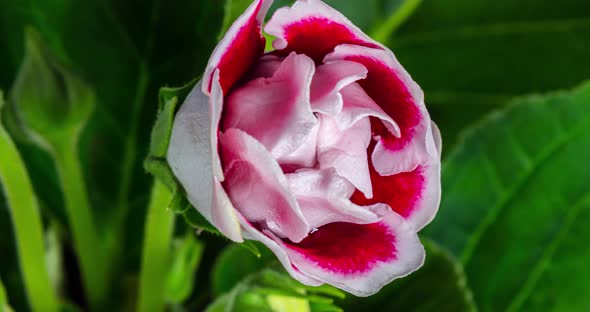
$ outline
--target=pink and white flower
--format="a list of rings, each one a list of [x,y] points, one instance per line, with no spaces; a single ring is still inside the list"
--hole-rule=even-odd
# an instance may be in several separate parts
[[[202,79],[189,95],[176,115],[167,158],[174,173],[184,188],[190,201],[216,228],[233,241],[258,240],[270,248],[293,277],[307,285],[328,283],[358,296],[367,296],[375,293],[386,284],[419,268],[424,260],[424,250],[416,234],[435,216],[440,200],[440,136],[426,109],[422,91],[388,49],[366,35],[341,14],[319,0],[299,0],[292,7],[278,9],[263,29],[276,38],[273,43],[274,51],[264,53],[265,40],[261,33],[262,25],[271,0],[256,0],[228,31],[213,53]]]

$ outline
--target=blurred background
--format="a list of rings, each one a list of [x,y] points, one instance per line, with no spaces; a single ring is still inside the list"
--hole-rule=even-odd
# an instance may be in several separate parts
[[[422,232],[429,254],[427,265],[419,272],[392,285],[369,299],[337,299],[334,305],[352,311],[368,309],[418,311],[534,311],[590,311],[590,182],[590,86],[583,81],[590,78],[590,2],[586,0],[327,0],[372,37],[387,45],[424,91],[427,106],[443,137],[443,197],[438,218]],[[159,88],[181,86],[200,75],[222,31],[238,16],[251,1],[231,0],[114,1],[110,0],[0,0],[0,88],[5,94],[7,111],[14,109],[17,76],[25,57],[25,32],[29,28],[57,62],[94,90],[95,104],[74,147],[79,153],[84,180],[98,228],[120,251],[110,292],[111,309],[125,311],[134,308],[152,177],[142,169],[158,107]],[[46,259],[52,283],[72,306],[87,307],[81,287],[79,266],[73,248],[63,193],[52,155],[11,122],[9,113],[2,113],[3,122],[23,158],[40,205],[45,234]],[[224,249],[228,242],[220,237],[204,233],[200,265],[190,265],[179,273],[190,286],[168,306],[173,310],[202,311],[210,302],[236,285],[237,279],[263,267],[246,249]],[[0,191],[0,276],[13,310],[30,311],[19,267],[11,214]],[[193,231],[179,218],[173,236],[182,239]],[[224,250],[226,259],[239,258],[240,262],[219,264],[218,255]],[[119,220],[121,232],[110,238],[112,220]],[[272,10],[292,2],[276,0]],[[238,270],[229,274],[219,268]]]

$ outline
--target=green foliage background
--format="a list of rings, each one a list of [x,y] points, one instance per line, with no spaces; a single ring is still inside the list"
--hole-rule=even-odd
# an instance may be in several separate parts
[[[280,294],[284,296],[300,296],[313,311],[328,311],[336,306],[356,312],[375,306],[383,310],[430,311],[583,311],[590,310],[590,248],[587,242],[590,237],[590,168],[586,163],[590,156],[590,85],[583,81],[590,78],[590,3],[586,0],[541,1],[537,0],[327,0],[370,35],[388,45],[425,92],[428,109],[443,134],[443,198],[437,219],[422,232],[428,247],[428,262],[422,270],[385,288],[381,293],[369,299],[341,298],[339,292],[328,294],[336,300],[335,305],[296,285]],[[109,235],[114,220],[124,230],[115,238],[119,254],[115,279],[110,290],[111,310],[134,310],[146,217],[153,178],[141,167],[149,149],[150,133],[158,108],[158,88],[181,86],[200,75],[222,31],[248,6],[250,0],[215,0],[131,1],[97,0],[77,1],[3,0],[0,6],[0,87],[8,97],[24,55],[24,28],[34,27],[60,62],[84,79],[96,92],[96,108],[82,134],[79,150],[92,208],[102,234]],[[259,272],[264,266],[244,249],[222,251],[219,263],[214,261],[228,242],[217,236],[205,233],[199,239],[205,246],[186,238],[191,229],[178,219],[174,230],[176,277],[165,296],[173,309],[202,310],[215,298],[221,298],[215,308],[263,302],[256,310],[270,309],[259,289],[277,288],[272,278]],[[61,188],[51,156],[13,128],[8,127],[28,170],[41,207],[44,225],[58,236],[45,247],[61,260],[49,270],[61,277],[60,294],[74,305],[85,307]],[[14,242],[13,227],[4,196],[0,191],[0,276],[6,292],[0,292],[0,311],[6,298],[15,311],[29,310]],[[291,1],[276,0],[273,9]],[[241,254],[230,258],[226,253]]]

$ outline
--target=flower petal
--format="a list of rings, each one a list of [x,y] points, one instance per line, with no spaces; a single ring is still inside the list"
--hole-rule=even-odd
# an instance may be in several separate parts
[[[312,111],[330,115],[336,115],[342,110],[343,102],[340,90],[346,86],[360,79],[366,78],[367,71],[365,67],[357,62],[345,61],[337,61],[326,64],[317,67],[311,86],[311,101]]]
[[[320,126],[318,121],[313,127],[301,145],[293,152],[287,155],[280,157],[279,164],[285,173],[293,172],[301,168],[312,168],[317,166],[317,143]]]
[[[431,125],[432,129],[432,132],[434,140],[436,151],[437,149],[439,159],[441,158],[442,152],[442,139],[440,131],[437,125],[436,125],[433,121]]]
[[[335,116],[336,121],[341,128],[347,128],[361,119],[369,116],[378,118],[381,124],[386,128],[390,135],[398,137],[400,136],[400,129],[396,122],[372,100],[358,83],[351,83],[340,91],[343,99],[343,108],[340,114]]]
[[[284,267],[291,276],[303,284],[310,286],[319,286],[324,283],[312,277],[307,275],[292,265],[284,248],[275,241],[265,234],[263,232],[269,233],[268,229],[259,229],[240,214],[238,212],[238,217],[244,231],[244,236],[248,239],[256,240],[261,242],[273,252]],[[269,234],[273,237],[277,237],[271,233]]]
[[[202,87],[204,92],[208,95],[211,90],[213,73],[218,69],[220,70],[220,79],[221,87],[225,96],[234,84],[243,76],[259,57],[263,55],[265,46],[265,39],[261,32],[261,26],[264,21],[264,18],[273,0],[255,0],[250,6],[233,24],[228,30],[213,52],[210,58],[204,74]]]
[[[308,137],[318,122],[311,110],[309,101],[310,97],[310,87],[315,68],[313,61],[306,56],[291,53],[283,62],[271,78],[260,78],[252,81],[234,90],[227,99],[224,109],[223,129],[236,128],[244,131],[258,140],[266,147],[279,162],[300,148],[303,143],[308,141]],[[310,154],[307,158],[313,159],[316,154]]]
[[[271,78],[276,72],[280,66],[283,61],[283,58],[276,56],[268,54],[261,57],[253,67],[251,71],[246,74],[244,81],[249,81],[254,80],[260,78]]]
[[[229,129],[220,135],[220,147],[226,178],[223,184],[228,193],[232,203],[239,212],[252,223],[260,223],[272,228],[283,236],[295,241],[299,241],[306,237],[311,229],[307,223],[294,197],[289,191],[288,182],[277,163],[272,156],[262,144],[246,133],[237,129]]]
[[[363,64],[369,71],[367,78],[358,82],[369,96],[396,122],[400,129],[400,137],[395,137],[381,121],[372,122],[372,130],[378,141],[373,153],[372,158],[375,168],[381,175],[390,175],[414,170],[417,166],[428,161],[432,151],[426,146],[431,142],[427,142],[431,122],[424,103],[423,93],[419,87],[395,58],[392,52],[388,50],[374,49],[350,45],[342,45],[335,48],[335,52],[326,57],[324,61],[351,60]]]
[[[436,159],[427,164],[421,165],[412,171],[400,173],[389,176],[381,176],[371,165],[371,180],[373,188],[373,198],[367,198],[359,189],[352,195],[351,201],[361,206],[370,205],[377,203],[385,203],[392,209],[411,223],[417,232],[432,220],[436,214],[440,201],[441,192],[440,179],[440,163]]]
[[[379,204],[368,208],[383,218],[380,222],[368,224],[357,224],[340,222],[327,224],[311,234],[305,239],[299,243],[295,243],[273,237],[276,242],[285,249],[291,264],[304,274],[316,279],[330,284],[358,296],[369,296],[376,293],[385,285],[397,278],[402,277],[416,270],[423,264],[425,253],[416,233],[411,225],[385,205]]]
[[[343,177],[339,176],[334,168],[321,170],[307,169],[285,175],[289,183],[289,188],[296,198],[301,208],[302,212],[312,229],[315,229],[329,223],[336,222],[344,222],[362,224],[378,222],[380,219],[377,215],[363,207],[358,206],[354,204],[349,200],[350,196],[354,191],[355,187]]]
[[[167,155],[167,159],[173,172],[187,193],[187,197],[191,203],[202,215],[225,235],[232,240],[238,242],[243,242],[241,231],[235,211],[222,188],[219,181],[223,179],[217,151],[217,126],[221,112],[214,108],[221,106],[212,105],[214,101],[222,100],[221,90],[217,78],[219,72],[215,73],[216,80],[211,97],[204,95],[201,90],[202,81],[195,86],[181,107],[175,117]]]
[[[372,197],[372,189],[368,162],[367,151],[371,138],[371,131],[369,119],[367,118],[360,120],[350,127],[346,129],[342,130],[334,119],[329,116],[321,115],[320,118],[321,129],[318,139],[318,160],[320,168],[333,168],[337,171],[339,175],[345,178],[368,197]],[[349,198],[350,194],[345,197]]]
[[[383,47],[369,37],[339,12],[319,0],[299,0],[291,8],[287,7],[281,8],[276,11],[264,28],[267,33],[276,37],[273,43],[273,47],[278,50],[278,54],[285,55],[293,51],[310,56],[314,61],[319,62],[338,45],[346,43],[375,48]]]

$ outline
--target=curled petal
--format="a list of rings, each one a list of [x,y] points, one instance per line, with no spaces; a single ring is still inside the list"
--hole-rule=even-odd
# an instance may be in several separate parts
[[[220,143],[222,158],[225,170],[226,179],[223,184],[228,193],[232,203],[239,212],[251,222],[264,224],[277,230],[283,236],[295,241],[300,241],[309,234],[310,229],[294,197],[289,191],[288,182],[276,161],[261,143],[241,130],[235,129],[229,129],[224,133],[220,135]]]
[[[358,83],[352,83],[340,91],[343,98],[343,108],[340,114],[335,116],[336,121],[341,128],[348,128],[359,120],[369,116],[377,118],[386,129],[390,135],[398,137],[400,136],[400,128],[388,114],[370,98]]]
[[[269,230],[258,228],[241,215],[238,212],[238,217],[244,231],[244,236],[247,238],[259,241],[271,250],[277,257],[280,262],[291,276],[303,284],[310,286],[319,286],[323,284],[323,282],[308,275],[302,272],[292,264],[285,249],[275,241],[263,232],[269,233]],[[277,237],[271,233],[269,234],[273,237]]]
[[[310,87],[315,68],[313,61],[306,56],[292,53],[282,63],[271,78],[260,78],[252,81],[232,92],[226,102],[224,109],[223,129],[235,128],[241,129],[261,142],[279,162],[300,148],[303,143],[307,141],[310,134],[318,122],[311,110],[310,103]],[[307,158],[313,158],[316,154],[310,154]]]
[[[411,225],[382,203],[368,208],[383,219],[379,222],[368,224],[359,224],[339,222],[327,224],[311,234],[301,242],[295,243],[280,239],[267,232],[270,237],[285,250],[292,266],[307,276],[330,284],[358,296],[369,296],[376,293],[385,285],[395,279],[406,275],[414,271],[423,264],[425,253],[416,233]]]
[[[265,39],[261,32],[261,26],[264,21],[266,13],[274,0],[255,0],[250,6],[233,24],[219,43],[213,52],[210,58],[203,77],[202,91],[207,94],[211,91],[213,78],[213,74],[218,68],[220,71],[220,81],[223,92],[227,94],[231,88],[248,70],[264,52],[265,44]]]
[[[312,111],[330,115],[336,115],[342,110],[343,102],[340,90],[353,82],[366,77],[367,71],[365,67],[357,62],[345,61],[338,61],[325,64],[317,67],[311,86],[311,101]]]
[[[317,141],[320,128],[320,124],[318,121],[313,127],[300,146],[293,152],[280,158],[279,163],[284,172],[293,172],[301,168],[314,168],[317,164]]]
[[[344,178],[339,176],[334,168],[320,170],[301,170],[297,172],[286,175],[289,182],[289,187],[291,191],[295,196],[307,221],[312,229],[318,228],[326,224],[334,222],[344,222],[362,224],[378,222],[380,219],[377,215],[363,207],[358,206],[349,201],[349,197],[354,191],[354,186]]]
[[[212,102],[222,97],[219,83],[215,83],[212,96],[208,97],[201,92],[201,82],[199,82],[191,92],[176,115],[171,135],[169,148],[167,154],[167,159],[173,172],[187,193],[187,197],[193,206],[211,223],[230,239],[237,242],[243,241],[241,231],[235,211],[223,189],[220,185],[220,179],[223,178],[217,152],[217,124],[219,120],[220,111],[216,111]]]
[[[411,223],[416,231],[420,230],[433,219],[439,206],[441,193],[440,176],[440,161],[433,160],[427,164],[421,165],[409,172],[404,172],[388,176],[381,176],[371,165],[371,180],[373,188],[373,198],[368,198],[358,190],[351,196],[351,201],[359,205],[371,205],[377,203],[385,203],[392,209]]]
[[[442,155],[442,139],[440,131],[437,125],[433,122],[431,123],[433,137],[434,139],[435,147],[438,153],[438,158],[440,159]]]
[[[285,55],[293,51],[310,56],[314,61],[319,62],[338,45],[346,43],[375,48],[381,48],[380,44],[371,39],[339,12],[319,0],[299,0],[290,8],[286,7],[278,9],[271,18],[264,28],[266,32],[276,37],[273,46],[280,54]]]
[[[246,75],[245,81],[249,81],[254,80],[260,78],[271,78],[276,72],[280,66],[284,58],[268,54],[270,55],[265,55],[261,57],[253,67],[251,71]]]
[[[375,137],[378,141],[372,156],[372,161],[377,171],[382,175],[390,175],[414,170],[417,166],[428,161],[433,151],[429,149],[427,141],[431,124],[429,115],[424,104],[423,92],[399,63],[390,50],[373,49],[350,45],[337,46],[335,51],[326,57],[324,61],[347,60],[355,61],[364,65],[368,70],[367,78],[358,82],[369,96],[396,122],[400,130],[400,136],[396,137],[381,121],[373,122],[372,129]]]
[[[370,123],[368,118],[360,120],[350,127],[342,130],[337,124],[334,119],[328,116],[320,116],[321,122],[321,127],[320,134],[318,138],[318,160],[320,168],[333,168],[337,171],[339,175],[345,178],[368,197],[372,197],[372,191],[367,154],[367,150],[371,137]]]

